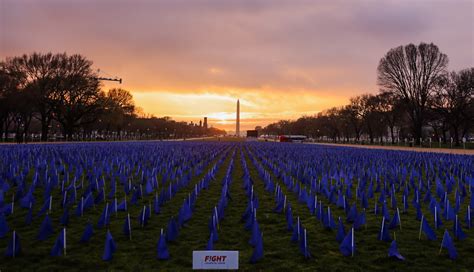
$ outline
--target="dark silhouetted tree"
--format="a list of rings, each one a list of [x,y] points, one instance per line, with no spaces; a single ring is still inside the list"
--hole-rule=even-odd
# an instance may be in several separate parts
[[[440,51],[436,45],[432,44],[421,43],[417,45],[410,44],[391,49],[380,61],[377,69],[378,73],[378,84],[386,89],[391,91],[398,96],[403,99],[407,107],[408,114],[412,122],[412,128],[415,139],[419,144],[419,138],[422,137],[422,128],[426,121],[426,114],[436,83],[440,77],[445,73],[448,62],[448,57]]]

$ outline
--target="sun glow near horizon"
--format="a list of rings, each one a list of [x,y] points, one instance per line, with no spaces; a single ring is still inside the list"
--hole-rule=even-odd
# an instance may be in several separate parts
[[[211,126],[229,131],[235,130],[236,108],[237,99],[241,100],[240,105],[241,130],[253,129],[257,126],[263,126],[282,119],[295,119],[305,115],[313,115],[334,105],[342,105],[348,101],[342,97],[324,97],[310,91],[282,92],[277,91],[271,92],[259,92],[252,90],[241,90],[237,91],[222,91],[189,93],[162,91],[132,91],[136,103],[145,113],[157,116],[169,116],[178,121],[184,121],[197,123],[207,116],[209,126]]]

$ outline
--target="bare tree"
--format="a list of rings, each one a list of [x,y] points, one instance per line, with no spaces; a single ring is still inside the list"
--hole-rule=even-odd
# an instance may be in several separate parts
[[[446,70],[448,59],[447,55],[441,53],[436,45],[432,44],[421,43],[417,46],[412,44],[391,49],[380,61],[377,69],[378,73],[378,84],[402,98],[406,104],[411,121],[413,133],[417,142],[422,135],[422,128],[425,123],[425,115],[436,83],[438,79]]]
[[[68,56],[64,54],[60,56],[60,65],[59,72],[54,80],[54,91],[51,100],[53,112],[53,117],[62,125],[64,136],[71,140],[73,134],[77,128],[90,123],[94,123],[98,118],[103,109],[104,101],[104,93],[100,91],[100,85],[98,80],[91,67],[93,63],[80,55],[76,55]]]
[[[462,70],[459,73],[453,72],[442,77],[438,82],[438,87],[436,90],[435,98],[433,101],[434,110],[440,114],[438,115],[442,118],[441,122],[448,124],[454,138],[456,145],[460,145],[460,138],[466,135],[469,130],[472,126],[473,118],[473,114],[471,111],[474,101],[474,68]]]
[[[54,55],[51,53],[44,54],[38,53],[34,53],[30,55],[25,54],[21,56],[12,58],[7,58],[6,62],[13,73],[24,75],[25,85],[29,86],[34,103],[34,110],[38,113],[37,117],[41,123],[41,140],[46,141],[52,117],[52,109],[50,100],[54,90],[53,85],[53,79],[56,77],[59,70],[59,64],[61,57],[65,54],[58,54]]]
[[[391,92],[381,91],[377,96],[378,110],[381,114],[386,124],[389,129],[392,143],[394,143],[395,139],[395,127],[400,125],[404,112],[402,104],[400,100]]]
[[[109,90],[106,94],[105,98],[104,111],[102,121],[105,125],[106,130],[116,130],[119,135],[123,128],[129,126],[131,119],[135,117],[135,106],[133,101],[133,97],[130,92],[124,89],[118,88],[114,88]]]

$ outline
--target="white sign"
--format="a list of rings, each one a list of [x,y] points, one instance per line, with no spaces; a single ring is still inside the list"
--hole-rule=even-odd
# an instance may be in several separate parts
[[[239,267],[239,252],[237,251],[193,251],[193,269],[228,269],[237,270]]]

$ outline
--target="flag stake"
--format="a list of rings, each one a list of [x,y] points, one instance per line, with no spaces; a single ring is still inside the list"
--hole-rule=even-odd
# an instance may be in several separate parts
[[[419,236],[419,240],[421,240],[422,225],[424,219],[424,215],[423,214],[420,222]]]

